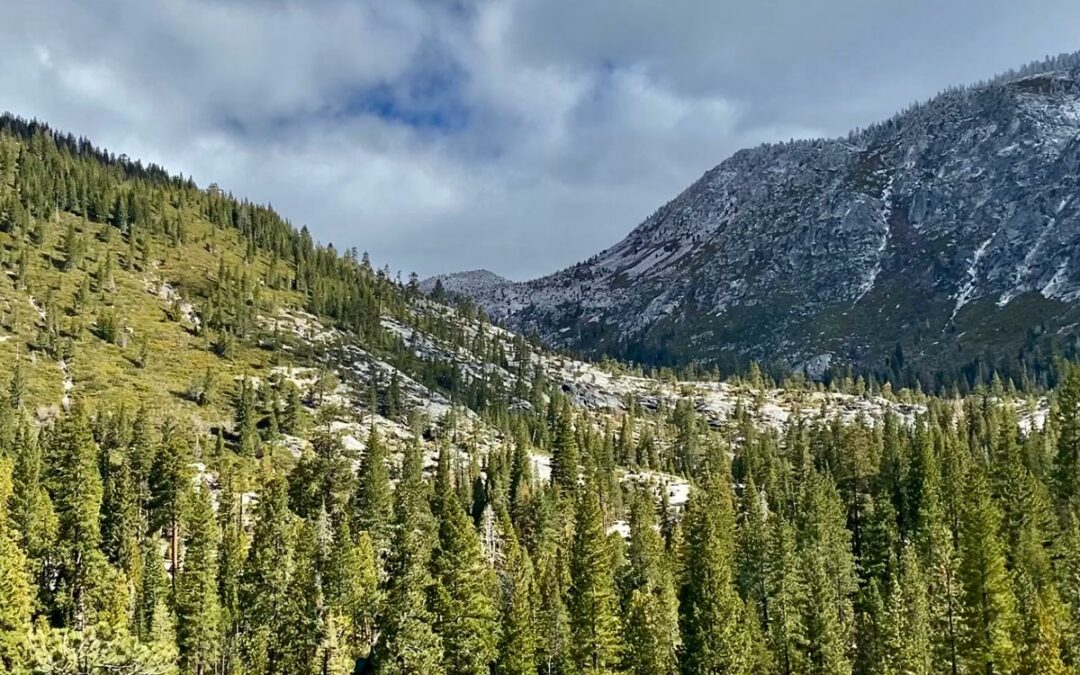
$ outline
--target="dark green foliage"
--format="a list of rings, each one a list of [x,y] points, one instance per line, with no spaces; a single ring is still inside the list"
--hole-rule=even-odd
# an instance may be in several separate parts
[[[680,658],[681,672],[689,674],[701,674],[715,672],[741,673],[749,671],[749,635],[744,621],[743,603],[735,589],[735,522],[730,473],[720,453],[715,451],[703,486],[691,495],[683,529],[685,540],[684,578],[679,596],[680,626],[683,643]]]
[[[418,443],[410,443],[403,459],[402,476],[395,495],[395,532],[387,567],[386,596],[386,611],[381,619],[383,628],[375,648],[374,659],[378,673],[445,673],[442,638],[432,628],[435,618],[429,609],[427,599],[434,582],[429,571],[432,549],[432,519],[422,475],[422,451]]]

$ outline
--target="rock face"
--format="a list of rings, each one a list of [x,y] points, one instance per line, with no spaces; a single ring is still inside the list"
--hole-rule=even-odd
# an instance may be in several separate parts
[[[1073,339],[1080,289],[1080,53],[1043,61],[977,86],[953,89],[875,126],[840,139],[800,141],[740,151],[710,171],[611,248],[566,270],[528,282],[442,278],[445,289],[470,295],[495,318],[520,331],[536,330],[551,343],[654,363],[700,362],[735,369],[751,359],[817,370],[848,363],[870,369],[948,369],[985,356],[1015,358]]]
[[[440,285],[447,293],[477,297],[493,297],[499,289],[513,285],[510,281],[486,269],[481,269],[444,275],[427,279],[421,282],[420,287],[426,293],[435,292]]]

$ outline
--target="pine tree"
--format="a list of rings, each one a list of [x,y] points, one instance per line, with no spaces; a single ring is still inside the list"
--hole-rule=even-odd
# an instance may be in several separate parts
[[[287,434],[296,435],[302,433],[304,415],[300,389],[290,381],[287,385],[286,401],[281,430]]]
[[[507,551],[502,583],[502,627],[496,671],[502,675],[534,675],[537,671],[537,640],[534,601],[537,592],[533,575],[533,568],[527,550],[521,546],[511,528],[508,535]]]
[[[628,672],[640,674],[673,674],[678,672],[677,655],[679,635],[677,598],[671,573],[663,558],[665,549],[657,527],[654,502],[650,494],[639,494],[632,505],[630,523],[630,538],[627,555],[629,564],[625,582],[626,604],[624,630],[624,666]]]
[[[142,577],[139,585],[136,589],[133,625],[135,635],[143,642],[163,641],[175,642],[174,629],[172,618],[166,608],[169,594],[169,583],[157,539],[144,538],[140,543],[142,558]]]
[[[362,532],[354,538],[349,529],[348,521],[342,518],[334,529],[333,545],[330,550],[326,564],[325,582],[327,603],[336,620],[334,625],[340,631],[339,644],[355,659],[365,658],[369,655],[374,637],[377,617],[381,610],[382,600],[378,586],[378,573],[377,556],[373,542],[368,532]]]
[[[577,488],[579,472],[579,450],[570,407],[567,403],[559,413],[557,418],[551,463],[551,479],[553,483],[559,486],[568,493],[573,493]]]
[[[735,588],[735,521],[730,472],[719,451],[713,453],[703,485],[691,494],[683,527],[685,539],[685,575],[679,597],[680,626],[683,642],[680,658],[681,670],[688,675],[702,675],[715,672],[743,673],[749,670],[749,646],[746,628],[742,621],[743,607]]]
[[[242,574],[239,592],[242,611],[242,650],[248,667],[255,673],[277,673],[276,666],[284,657],[289,647],[282,642],[285,632],[287,594],[292,564],[293,517],[288,511],[284,478],[273,474],[266,481],[260,493],[257,514],[251,544]]]
[[[429,570],[431,555],[431,516],[422,475],[422,449],[415,441],[407,447],[402,464],[402,477],[395,494],[395,532],[387,568],[386,597],[386,611],[381,619],[382,629],[374,653],[376,672],[388,674],[429,673],[436,675],[444,672],[442,639],[432,628],[434,618],[427,606],[427,597],[433,582]]]
[[[1055,569],[1060,597],[1065,606],[1064,619],[1062,623],[1062,643],[1065,649],[1065,660],[1074,667],[1080,663],[1080,521],[1075,512],[1069,512],[1062,534],[1057,545],[1058,553],[1058,561]]]
[[[795,528],[778,513],[769,520],[769,552],[764,573],[769,612],[765,625],[766,638],[778,673],[785,675],[804,672],[806,667],[803,649],[807,639],[802,610],[806,601],[796,541]]]
[[[21,359],[16,358],[12,373],[8,391],[8,403],[12,409],[19,409],[23,404],[26,387],[26,381]]]
[[[432,596],[432,606],[435,619],[435,629],[442,639],[445,666],[448,673],[464,675],[481,675],[489,672],[497,654],[498,638],[498,617],[495,602],[495,574],[483,554],[477,533],[453,491],[448,448],[444,446],[440,454],[435,500],[437,517],[439,522],[438,541],[432,563],[435,579]]]
[[[121,464],[110,469],[104,491],[102,527],[103,547],[110,561],[124,571],[135,585],[139,583],[139,571],[141,567],[141,553],[139,549],[139,541],[142,525],[142,518],[139,512],[138,497],[133,480],[129,462],[125,460]]]
[[[68,625],[80,629],[93,619],[94,608],[90,606],[89,598],[93,593],[93,587],[102,581],[93,573],[100,570],[99,561],[104,564],[99,548],[101,541],[100,518],[103,490],[98,464],[98,448],[94,442],[84,408],[77,403],[71,413],[60,420],[50,443],[50,480],[58,522],[58,538],[62,545],[59,554],[60,579],[57,595],[58,609]]]
[[[851,649],[855,624],[853,597],[857,587],[854,561],[851,550],[850,533],[845,527],[846,517],[844,506],[830,477],[813,471],[805,482],[800,510],[800,529],[799,536],[802,552],[801,567],[806,593],[803,611],[807,642],[807,657],[810,669],[831,673],[850,673],[852,668]]]
[[[889,664],[888,658],[890,646],[899,649],[898,645],[892,645],[891,640],[889,617],[881,589],[882,583],[876,578],[871,578],[856,596],[854,634],[856,642],[853,669],[857,673],[871,673],[880,668],[888,672]]]
[[[769,530],[767,526],[768,506],[764,494],[759,491],[752,476],[747,478],[742,499],[742,519],[737,530],[737,574],[736,579],[740,594],[767,629],[769,613],[769,596],[767,590],[766,576],[769,554]]]
[[[1019,651],[1020,658],[1018,672],[1026,674],[1063,675],[1069,671],[1063,659],[1061,630],[1058,623],[1063,612],[1055,592],[1050,588],[1038,589],[1032,578],[1022,571],[1017,576],[1016,586],[1024,637],[1023,643]]]
[[[335,661],[327,627],[327,611],[323,590],[322,577],[323,539],[329,539],[325,517],[315,522],[309,520],[301,523],[294,541],[292,568],[284,600],[279,609],[282,621],[276,641],[281,646],[272,668],[283,673],[302,673],[314,670],[313,665],[325,666]]]
[[[217,584],[219,600],[221,607],[222,642],[221,657],[222,670],[226,673],[232,673],[237,667],[239,634],[242,627],[242,608],[240,604],[240,580],[244,564],[246,541],[242,518],[242,503],[236,492],[236,476],[230,464],[226,462],[218,474],[218,503],[217,516],[221,535],[218,553],[218,575]]]
[[[963,659],[973,671],[990,673],[1009,672],[1016,666],[1017,648],[1013,638],[1019,626],[1011,580],[1006,566],[1005,555],[999,536],[1001,517],[991,498],[988,480],[984,472],[973,466],[967,482],[967,495],[962,513],[960,577],[963,588]]]
[[[376,429],[372,426],[365,451],[362,456],[358,473],[358,480],[351,507],[352,515],[351,529],[354,533],[367,532],[378,550],[382,550],[389,544],[393,513],[393,505],[386,459],[386,449]]]
[[[613,574],[613,557],[605,530],[599,496],[594,482],[590,480],[578,496],[573,547],[571,552],[568,606],[572,639],[571,650],[574,664],[579,672],[594,674],[615,672],[622,657],[621,628],[618,603]]]
[[[190,484],[191,478],[190,462],[191,450],[188,441],[177,431],[171,431],[166,423],[166,436],[154,456],[148,475],[149,498],[148,513],[149,524],[154,531],[164,531],[169,541],[169,571],[174,585],[179,566],[179,557],[184,495]]]
[[[14,449],[13,489],[8,505],[8,513],[13,529],[21,548],[30,559],[30,567],[39,586],[45,583],[44,576],[48,574],[48,561],[55,550],[58,524],[52,501],[44,485],[42,448],[28,422],[22,420],[16,427],[13,441]]]
[[[181,667],[185,672],[201,675],[212,671],[217,661],[221,643],[221,616],[217,588],[217,561],[218,533],[208,488],[203,487],[190,494],[185,527],[183,565],[178,576],[175,601],[177,618],[176,635]]]
[[[1054,484],[1060,505],[1065,505],[1075,500],[1080,491],[1080,366],[1072,365],[1067,367],[1062,381],[1055,391],[1056,405],[1055,425],[1057,434],[1057,450],[1054,462]]]
[[[886,652],[883,660],[890,672],[914,675],[929,675],[934,672],[931,642],[931,628],[926,586],[918,558],[912,547],[907,547],[901,555],[899,577],[893,586],[886,611]]]
[[[568,575],[565,560],[566,550],[554,541],[544,543],[538,562],[538,599],[537,603],[538,663],[540,672],[549,674],[574,672],[575,665],[571,658],[572,639],[571,632],[571,620],[565,598],[568,582],[563,579]],[[553,534],[548,534],[553,539],[558,538]]]
[[[14,671],[19,657],[20,648],[29,632],[33,597],[30,573],[26,554],[16,541],[16,534],[0,512],[0,600],[0,671]],[[11,480],[12,468],[9,460],[0,457],[0,506],[9,503],[14,488]]]

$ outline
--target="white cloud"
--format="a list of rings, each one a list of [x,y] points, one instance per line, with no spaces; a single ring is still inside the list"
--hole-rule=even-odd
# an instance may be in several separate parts
[[[1046,0],[1039,9],[995,0],[885,4],[850,0],[746,3],[681,0],[464,0],[457,2],[351,0],[101,0],[18,0],[6,7],[0,30],[0,105],[18,114],[37,117],[108,147],[274,205],[288,218],[338,246],[368,249],[376,262],[424,274],[483,266],[517,278],[549,272],[609,245],[696,177],[739,147],[797,136],[844,133],[954,82],[972,81],[1043,54],[1080,47],[1080,9],[1062,0]]]

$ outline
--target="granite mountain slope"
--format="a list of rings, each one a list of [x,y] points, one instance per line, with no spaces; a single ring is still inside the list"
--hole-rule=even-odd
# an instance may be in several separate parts
[[[973,87],[955,88],[847,138],[797,141],[740,151],[711,170],[612,247],[575,266],[533,281],[515,284],[475,272],[439,278],[447,291],[469,294],[496,319],[522,332],[536,329],[553,344],[660,364],[706,363],[732,371],[753,360],[820,373],[839,364],[895,376],[981,368],[985,365],[1031,364],[1072,343],[1080,298],[1080,53],[1048,59]]]

